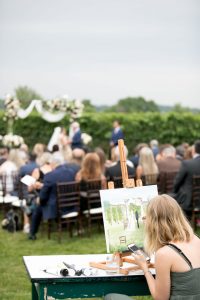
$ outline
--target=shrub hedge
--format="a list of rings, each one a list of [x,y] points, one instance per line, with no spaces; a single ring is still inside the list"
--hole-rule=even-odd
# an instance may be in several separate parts
[[[142,142],[148,142],[152,139],[157,139],[161,144],[166,143],[170,143],[177,145],[183,142],[193,143],[195,140],[200,138],[200,114],[184,113],[128,113],[107,113],[88,113],[83,115],[79,122],[80,122],[82,131],[91,135],[93,139],[91,147],[102,146],[107,152],[112,126],[113,120],[119,120],[122,125],[125,136],[125,142],[131,152],[137,143]],[[43,120],[38,114],[34,112],[27,118],[23,120],[19,118],[14,125],[14,133],[23,136],[27,144],[31,147],[37,142],[48,143],[55,126],[63,126],[68,128],[69,124],[69,120],[67,116],[60,123],[49,123]],[[6,133],[6,124],[3,120],[3,111],[0,114],[0,134],[2,135]]]

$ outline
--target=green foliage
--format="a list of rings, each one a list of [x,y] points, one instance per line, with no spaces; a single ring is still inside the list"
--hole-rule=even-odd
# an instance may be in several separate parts
[[[19,100],[22,107],[26,107],[30,104],[32,100],[42,100],[41,94],[40,96],[35,90],[34,90],[26,86],[20,86],[15,89],[15,93],[18,100]]]
[[[128,97],[120,100],[119,100],[117,104],[113,106],[108,109],[109,111],[120,112],[156,112],[160,110],[154,101],[148,101],[146,100],[142,97]]]
[[[101,146],[108,154],[109,140],[111,136],[112,122],[116,119],[118,119],[122,125],[125,136],[125,142],[129,149],[129,153],[131,153],[133,148],[140,142],[148,142],[152,139],[157,139],[161,144],[166,143],[173,143],[175,146],[184,142],[192,144],[195,140],[200,138],[200,114],[184,113],[177,113],[173,112],[164,114],[158,113],[121,113],[104,113],[85,113],[79,121],[83,132],[90,134],[93,138],[91,147]],[[62,126],[68,129],[69,127],[69,120],[67,116],[60,123],[49,123],[44,120],[35,112],[27,118],[23,120],[18,118],[14,125],[14,134],[22,135],[27,143],[31,148],[35,143],[39,142],[47,144],[53,132],[54,127],[58,126]],[[6,134],[6,124],[3,120],[3,111],[0,114],[0,135]]]
[[[96,107],[92,104],[90,100],[86,99],[84,99],[85,100],[82,100],[83,105],[84,103],[84,111],[85,113],[90,112],[95,112],[96,111]]]
[[[190,108],[184,107],[179,103],[176,103],[171,109],[171,111],[179,113],[188,112],[190,111]]]

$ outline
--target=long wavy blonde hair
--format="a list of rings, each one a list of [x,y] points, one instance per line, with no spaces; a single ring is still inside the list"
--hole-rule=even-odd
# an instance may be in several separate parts
[[[155,162],[152,150],[148,147],[144,147],[140,150],[139,155],[139,165],[141,165],[143,170],[143,175],[158,174],[158,168],[156,163]]]
[[[184,215],[182,210],[176,200],[168,195],[164,194],[155,197],[150,201],[147,207],[146,219],[145,226],[145,250],[150,254],[151,254],[168,243],[173,241],[174,242],[186,242],[190,241],[193,235],[193,231],[189,223]]]

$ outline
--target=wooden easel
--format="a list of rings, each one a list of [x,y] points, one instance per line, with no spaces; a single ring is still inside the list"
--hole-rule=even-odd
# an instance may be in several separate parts
[[[130,271],[134,271],[140,269],[138,265],[135,264],[135,259],[131,256],[131,252],[128,251],[123,253],[119,252],[115,252],[113,255],[112,260],[119,263],[117,268],[109,267],[106,263],[106,261],[98,262],[90,262],[90,266],[93,267],[104,270],[110,271],[115,270],[119,274],[121,274],[128,275]],[[120,163],[122,175],[122,179],[123,187],[126,188],[134,188],[135,186],[135,180],[133,179],[129,179],[128,176],[128,172],[126,162],[126,158],[124,150],[124,142],[122,139],[118,140],[118,144],[120,156]],[[110,181],[109,183],[108,181],[108,189],[114,189],[114,182]],[[142,181],[143,180],[140,179],[136,180],[136,186],[143,186]],[[131,265],[127,267],[123,267],[124,262],[131,264]],[[154,265],[150,263],[148,264],[149,268],[154,267]]]

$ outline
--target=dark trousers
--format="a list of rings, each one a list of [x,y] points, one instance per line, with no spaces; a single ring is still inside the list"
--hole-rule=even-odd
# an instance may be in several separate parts
[[[33,212],[32,215],[30,230],[30,234],[31,236],[35,236],[35,235],[38,231],[42,218],[42,207],[39,205],[38,205]]]

